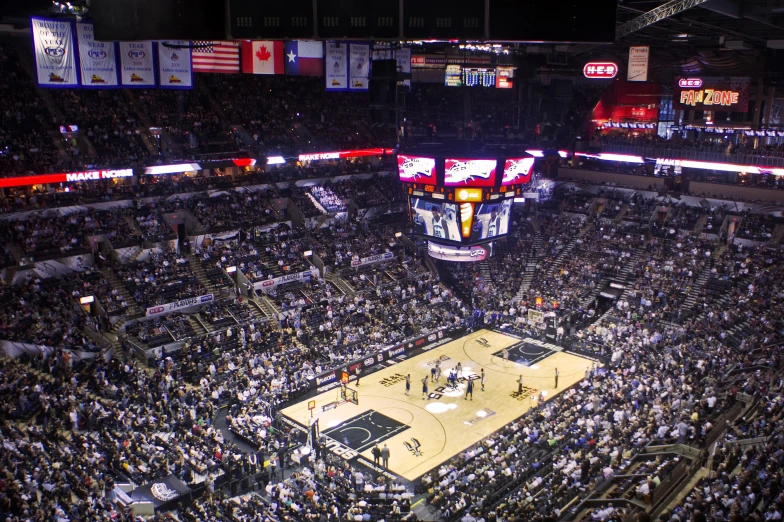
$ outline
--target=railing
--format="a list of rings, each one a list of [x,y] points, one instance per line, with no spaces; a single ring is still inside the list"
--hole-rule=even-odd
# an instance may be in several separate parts
[[[682,159],[711,162],[780,167],[784,167],[784,157],[768,155],[739,153],[727,153],[686,148],[653,147],[649,146],[627,145],[601,144],[601,152],[616,153],[655,158]]]

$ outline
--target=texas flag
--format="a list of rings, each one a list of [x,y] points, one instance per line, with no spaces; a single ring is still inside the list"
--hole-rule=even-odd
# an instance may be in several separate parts
[[[324,58],[323,45],[321,42],[313,41],[289,41],[285,43],[285,75],[315,76],[323,76],[323,62]]]
[[[277,74],[284,74],[284,41],[242,41],[242,73],[276,75]]]

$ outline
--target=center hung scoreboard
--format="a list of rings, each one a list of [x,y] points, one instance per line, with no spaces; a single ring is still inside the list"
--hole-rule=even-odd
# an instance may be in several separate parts
[[[416,238],[428,239],[428,252],[431,257],[453,261],[481,261],[487,257],[490,243],[508,235],[514,198],[522,195],[523,186],[531,183],[534,163],[534,158],[530,156],[501,158],[428,157],[405,154],[398,154],[397,159],[399,177],[408,195],[409,214]]]

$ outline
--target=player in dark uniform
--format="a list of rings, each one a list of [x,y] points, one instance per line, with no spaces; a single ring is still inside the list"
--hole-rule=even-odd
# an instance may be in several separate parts
[[[424,400],[428,393],[428,379],[427,374],[422,380],[423,387],[422,392],[423,390],[422,400]]]
[[[414,234],[426,235],[426,229],[425,220],[423,216],[416,212],[415,213],[413,221],[414,230]]]

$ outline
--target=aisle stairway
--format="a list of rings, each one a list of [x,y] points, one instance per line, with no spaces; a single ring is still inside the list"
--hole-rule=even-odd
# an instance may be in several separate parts
[[[200,336],[210,332],[214,330],[213,328],[201,321],[199,317],[196,314],[186,315],[187,321],[194,331],[196,336]]]
[[[326,274],[323,279],[332,283],[348,297],[353,299],[356,294],[355,290],[350,284],[340,277],[334,274]]]
[[[533,249],[528,254],[524,264],[523,280],[514,300],[518,304],[529,289],[532,283],[536,269],[538,260],[544,252],[544,245],[543,236],[541,232],[541,228],[536,217],[531,222],[534,229]]]
[[[711,256],[710,262],[707,263],[691,287],[688,294],[680,310],[691,315],[697,304],[697,299],[701,296],[706,285],[710,277],[712,268],[715,262],[723,255],[727,248],[726,244],[720,244],[714,251]]]
[[[269,313],[260,305],[258,301],[254,297],[254,299],[247,299],[248,306],[250,311],[253,316],[253,321],[261,321],[269,319],[271,317]]]
[[[691,232],[698,235],[702,233],[709,218],[708,214],[702,214],[698,219],[693,228]]]
[[[124,314],[128,319],[137,318],[144,315],[144,311],[139,307],[134,298],[116,274],[110,268],[102,268],[100,271],[102,275],[110,284],[113,290],[117,290],[124,300],[129,306],[127,310]],[[112,332],[115,328],[110,329]]]
[[[623,221],[623,219],[629,208],[629,204],[627,203],[623,203],[619,212],[616,216],[613,221],[616,223],[619,223]]]

